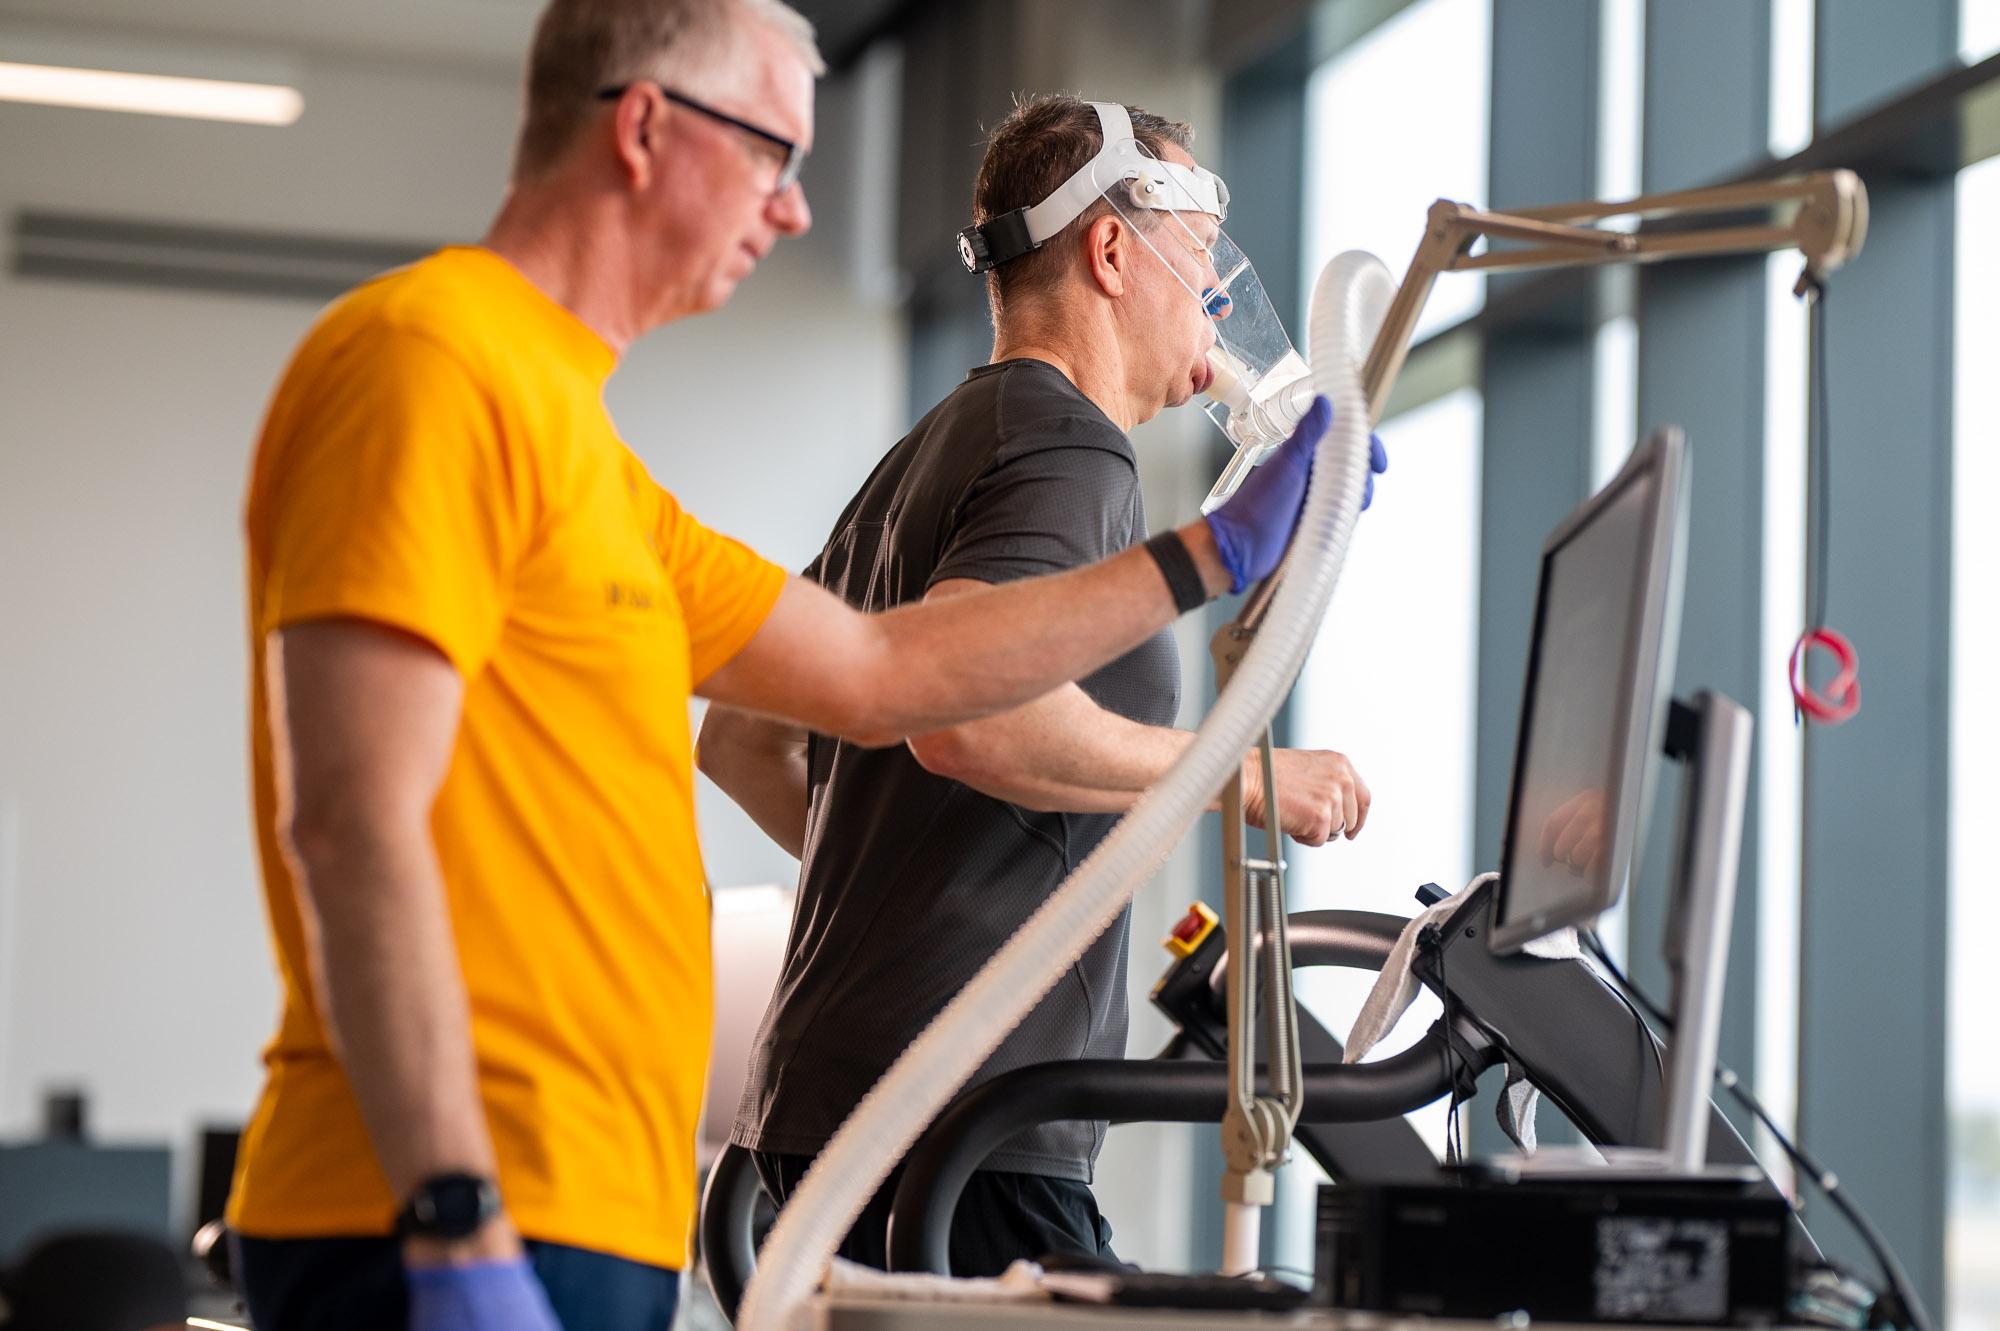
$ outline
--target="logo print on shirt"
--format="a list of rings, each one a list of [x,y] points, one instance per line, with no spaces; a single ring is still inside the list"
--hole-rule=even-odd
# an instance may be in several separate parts
[[[654,609],[654,593],[650,588],[610,580],[605,583],[606,605],[612,608],[628,608],[643,611]]]

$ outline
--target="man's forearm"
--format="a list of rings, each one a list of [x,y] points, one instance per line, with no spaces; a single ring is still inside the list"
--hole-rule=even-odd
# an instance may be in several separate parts
[[[496,1159],[478,1088],[467,999],[427,825],[392,832],[351,830],[327,836],[301,835],[297,855],[311,930],[314,980],[328,1034],[360,1109],[379,1163],[395,1197],[404,1198],[422,1181],[438,1173],[461,1170],[492,1177]]]
[[[795,725],[712,703],[703,720],[696,751],[697,766],[773,840],[792,857],[802,859],[808,808],[807,732]]]
[[[803,579],[793,579],[749,642],[697,686],[697,693],[713,701],[787,718],[812,730],[880,747],[1022,705],[1123,655],[1174,620],[1181,612],[1152,553],[1137,546],[1089,567],[872,614],[860,614],[831,593]],[[1208,524],[1198,521],[1178,530],[1207,595],[1217,595],[1230,585]]]
[[[1068,685],[1012,712],[910,740],[911,751],[927,769],[968,785],[992,797],[1042,812],[1113,813],[1125,811],[1178,761],[1194,738],[1190,732],[1138,723],[1097,706],[1078,686]],[[1273,755],[1279,776],[1281,826],[1306,845],[1319,845],[1335,832],[1357,833],[1365,820],[1370,796],[1344,756],[1328,751],[1280,750]],[[1254,751],[1245,757],[1241,768],[1246,817],[1254,827],[1265,824],[1267,802],[1261,767]]]
[[[1178,759],[1192,737],[1185,732],[1133,721],[1103,708],[1072,683],[1009,713],[911,739],[910,750],[927,769],[960,781],[992,797],[1038,811],[1090,813],[1123,812]]]
[[[1130,650],[1173,621],[1179,613],[1154,557],[1141,546],[1069,573],[995,586],[982,592],[901,607],[877,617],[887,669],[878,701],[881,726],[891,738],[934,730],[1028,701],[1051,686],[1048,681],[1079,678]],[[1211,597],[1228,589],[1228,580],[1206,523],[1198,521],[1178,529]]]

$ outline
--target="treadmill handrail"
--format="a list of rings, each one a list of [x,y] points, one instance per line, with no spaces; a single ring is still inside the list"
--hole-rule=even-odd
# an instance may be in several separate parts
[[[764,1188],[749,1150],[730,1141],[713,1161],[702,1193],[698,1232],[702,1263],[706,1269],[712,1294],[732,1325],[756,1260],[755,1215]]]
[[[1463,1021],[1478,1031],[1479,1056],[1473,1075],[1505,1057],[1519,1062],[1551,1103],[1595,1144],[1630,1144],[1654,1139],[1662,1085],[1654,1038],[1636,1025],[1604,981],[1583,961],[1549,961],[1526,956],[1495,956],[1480,937],[1492,912],[1489,884],[1464,898],[1441,928],[1445,949],[1457,949],[1450,965],[1451,987]],[[1011,1133],[1036,1123],[1069,1118],[1121,1119],[1120,1113],[1068,1106],[1041,1115],[1010,1113],[1007,1130],[987,1139],[985,1123],[968,1123],[972,1102],[990,1103],[1012,1072],[967,1092],[938,1118],[910,1151],[892,1209],[888,1251],[891,1270],[948,1273],[948,1223],[969,1173]],[[1371,912],[1331,911],[1293,915],[1293,966],[1342,965],[1379,970],[1409,920]],[[1710,1161],[1754,1165],[1757,1159],[1717,1106],[1711,1107]],[[1399,1059],[1423,1056],[1435,1081],[1428,1098],[1368,1118],[1404,1112],[1449,1093],[1445,1062],[1438,1029]],[[1347,1118],[1308,1075],[1305,1122],[1338,1122]],[[1122,1117],[1209,1122],[1219,1118],[1224,1100],[1193,1117],[1150,1112]],[[1434,963],[1419,957],[1415,972],[1424,983],[1436,989]],[[1158,1065],[1113,1061],[1097,1065],[1134,1070]],[[903,1241],[897,1242],[898,1213],[922,1219],[902,1225]],[[1053,1063],[1050,1076],[1089,1065]],[[1382,1068],[1397,1060],[1345,1066],[1349,1069]],[[1202,1069],[1216,1065],[1176,1062],[1165,1066]],[[979,1140],[952,1141],[977,1130]]]
[[[1070,1117],[1111,1121],[1219,1121],[1227,1102],[1226,1068],[1206,1062],[1097,1060],[1036,1065],[1006,1073],[965,1093],[936,1120],[908,1153],[892,1207],[887,1251],[891,1270],[949,1272],[948,1224],[969,1177],[1000,1144],[1026,1126]],[[1365,1122],[1394,1117],[1449,1093],[1451,1072],[1437,1031],[1403,1055],[1371,1064],[1306,1069],[1306,1123]],[[1409,919],[1387,913],[1351,910],[1294,912],[1289,927],[1294,968],[1332,966],[1379,972],[1388,960]],[[1193,1071],[1191,1086],[1165,1093],[1195,1097],[1196,1108],[1168,1113],[1154,1097],[1170,1078],[1142,1069],[1171,1068]],[[1412,1075],[1417,1079],[1403,1084],[1410,1102],[1396,1096],[1375,1112],[1361,1112],[1371,1087],[1384,1088]],[[1112,1070],[1123,1086],[1086,1085],[1081,1074],[1093,1067]],[[898,1251],[896,1213],[925,1217],[914,1226],[904,1223],[903,1251]],[[1088,1102],[1051,1113],[1049,1103],[1071,1095]],[[1118,1089],[1134,1092],[1123,1108],[1112,1107]],[[1221,984],[1222,966],[1218,965],[1210,985]],[[1342,1100],[1358,1112],[1342,1113]],[[1331,1085],[1316,1073],[1331,1072]],[[992,1112],[991,1124],[979,1116]]]
[[[1294,969],[1331,966],[1379,972],[1388,960],[1409,919],[1381,912],[1346,910],[1317,910],[1290,914],[1288,929]]]
[[[731,1143],[714,1162],[703,1196],[699,1227],[703,1261],[719,1303],[731,1320],[757,1259],[752,1215],[763,1192],[748,1151]],[[1295,967],[1336,966],[1378,971],[1386,961],[1407,921],[1392,914],[1347,910],[1326,910],[1294,913],[1290,924]],[[1216,1082],[1217,1109],[1207,1118],[1219,1118],[1223,1084]],[[1439,1070],[1438,1087],[1444,1086],[1442,1054],[1433,1056]],[[1196,1065],[1220,1073],[1220,1066],[1203,1058]],[[1311,1150],[1310,1131],[1299,1138]],[[1317,1117],[1309,1105],[1306,1127]],[[1161,1058],[1178,1059],[1171,1047]]]
[[[1502,1047],[1485,1051],[1483,1059],[1497,1059],[1503,1048],[1521,1061],[1556,1108],[1582,1128],[1587,1139],[1602,1143],[1639,1141],[1660,1086],[1650,1036],[1637,1041],[1624,1009],[1590,967],[1537,961],[1527,957],[1497,958],[1473,934],[1490,910],[1490,893],[1483,891],[1463,903],[1446,924],[1446,937],[1468,944],[1449,964],[1464,1016]],[[1290,918],[1294,967],[1335,966],[1379,971],[1409,920],[1383,913],[1335,910],[1296,913]],[[754,1264],[749,1213],[754,1194],[718,1209],[719,1185],[712,1178],[701,1216],[705,1255],[718,1288],[732,1276],[738,1295]],[[1204,1070],[1216,1080],[1206,1110],[1187,1119],[1147,1111],[1134,1114],[1062,1111],[1033,1121],[1067,1117],[1217,1121],[1226,1097],[1222,1065],[1200,1060],[1183,1062],[1171,1043],[1164,1062],[1100,1060],[1097,1067],[1118,1067],[1121,1078],[1136,1068],[1167,1067]],[[892,1267],[901,1270],[948,1270],[948,1226],[926,1222],[906,1227],[901,1256],[892,1226],[889,1254]],[[894,1208],[903,1211],[912,1165],[936,1153],[966,1103],[1015,1073],[968,1091],[932,1125],[912,1150]],[[1709,1158],[1719,1163],[1755,1163],[1755,1158],[1716,1106]],[[1436,1031],[1424,1043],[1436,1080],[1425,1103],[1447,1093],[1444,1062]],[[1603,1021],[1545,1030],[1539,1016],[1552,1008],[1573,1014],[1595,1011]],[[1335,1122],[1314,1100],[1319,1087],[1309,1076],[1306,1122]],[[1038,1064],[1046,1077],[1069,1078],[1087,1063]],[[941,1200],[935,1190],[922,1201],[928,1215],[937,1215]],[[965,1186],[961,1176],[952,1189],[948,1218]],[[975,1159],[975,1165],[1024,1122],[1003,1134]],[[1427,965],[1418,964],[1419,978],[1431,984]],[[934,1245],[913,1237],[935,1232]]]
[[[906,1156],[891,1210],[886,1249],[890,1271],[949,1274],[949,1224],[969,1177],[1002,1143],[1029,1126],[1068,1119],[1132,1122],[1215,1122],[1221,1118],[1228,1096],[1228,1068],[1216,1063],[1110,1059],[1050,1062],[1013,1069],[967,1091],[942,1114]],[[1312,1065],[1305,1067],[1306,1120],[1316,1122],[1369,1122],[1407,1113],[1451,1092],[1455,1070],[1476,1075],[1498,1057],[1498,1050],[1483,1049],[1473,1058],[1446,1059],[1443,1031],[1435,1029],[1420,1042],[1400,1054],[1371,1063]]]

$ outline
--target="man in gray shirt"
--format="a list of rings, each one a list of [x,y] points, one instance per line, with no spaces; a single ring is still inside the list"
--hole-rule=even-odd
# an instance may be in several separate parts
[[[1181,689],[1174,641],[1164,632],[1092,675],[1001,716],[876,750],[713,707],[700,735],[699,766],[802,863],[799,897],[780,983],[760,1032],[732,1139],[753,1152],[766,1185],[782,1203],[819,1150],[897,1055],[1105,836],[1118,816],[1176,760],[1191,737],[1173,728]],[[997,332],[992,363],[976,369],[887,454],[849,504],[807,575],[861,609],[878,610],[1087,564],[1148,538],[1129,428],[1204,389],[1213,330],[1149,245],[1173,243],[1165,223],[1143,244],[1132,221],[1099,199],[1046,242],[995,267],[988,279]],[[951,1260],[958,1275],[995,1274],[1015,1258],[1060,1251],[1109,1254],[1109,1231],[1087,1186],[1106,1125],[1065,1121],[1026,1130],[1003,1146],[969,1184],[952,1223]],[[1127,919],[1120,917],[996,1051],[979,1081],[1024,1063],[1124,1056],[1127,1024]],[[1093,159],[1104,137],[1091,103],[1058,96],[1024,103],[994,129],[974,192],[981,223],[1039,203]],[[1281,825],[1310,846],[1362,829],[1370,794],[1343,756],[1319,750],[1279,754]],[[1188,127],[1130,109],[1134,134],[1152,156],[1192,168]],[[882,1266],[890,1182],[864,1212],[841,1253]],[[1262,820],[1261,773],[1245,764],[1252,818]]]

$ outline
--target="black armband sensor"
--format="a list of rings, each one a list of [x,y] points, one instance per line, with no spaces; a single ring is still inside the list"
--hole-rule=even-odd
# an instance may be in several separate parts
[[[1166,582],[1178,614],[1184,614],[1205,605],[1210,599],[1192,555],[1176,530],[1169,530],[1151,538],[1144,544],[1144,548],[1154,561]]]

